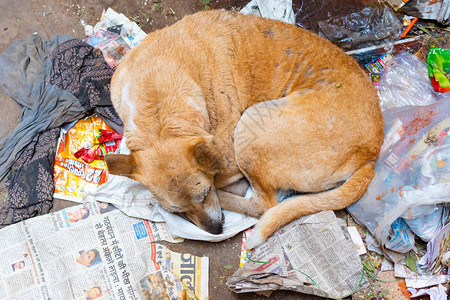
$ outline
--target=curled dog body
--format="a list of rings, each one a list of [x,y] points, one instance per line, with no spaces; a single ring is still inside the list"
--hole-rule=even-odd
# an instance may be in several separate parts
[[[248,243],[249,248],[261,244],[275,231],[296,218],[319,211],[345,208],[363,195],[374,174],[373,167],[383,140],[383,121],[376,91],[365,74],[355,62],[338,48],[319,36],[297,27],[277,21],[228,12],[208,11],[188,16],[171,26],[149,34],[140,45],[128,53],[115,72],[111,84],[111,95],[114,106],[125,123],[124,130],[130,155],[109,155],[106,160],[111,173],[127,176],[143,183],[167,210],[184,214],[198,226],[212,233],[220,233],[222,218],[221,209],[227,209],[260,218],[253,236]],[[250,200],[229,192],[228,186],[240,181],[245,177],[255,192]],[[276,193],[279,189],[296,191],[300,193],[277,206]]]

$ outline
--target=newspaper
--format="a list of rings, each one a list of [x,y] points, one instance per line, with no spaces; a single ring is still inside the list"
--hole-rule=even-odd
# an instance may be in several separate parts
[[[94,27],[87,25],[82,20],[82,24],[85,28],[85,31],[88,36],[84,41],[90,45],[101,50],[104,56],[105,60],[111,68],[115,68],[120,62],[128,51],[135,47],[146,37],[146,33],[134,22],[130,21],[125,15],[115,12],[112,8],[108,8],[108,10],[102,14],[101,20]]]
[[[342,298],[352,293],[368,286],[369,282],[363,274],[363,267],[352,240],[346,229],[345,224],[341,224],[332,211],[327,211],[304,217],[284,227],[277,232],[264,244],[254,250],[249,260],[228,279],[227,286],[237,293],[276,290],[280,289],[297,291],[303,293],[336,298]]]
[[[89,202],[84,205],[75,206],[50,214],[26,220],[0,230],[0,242],[2,246],[0,253],[0,299],[68,299],[91,300],[99,298],[104,299],[208,299],[208,258],[173,252],[154,241],[180,242],[173,239],[163,223],[154,223],[127,216],[111,205],[97,202]]]
[[[292,7],[292,0],[274,0],[270,1],[256,0],[252,0],[243,8],[239,11],[244,14],[250,14],[259,16],[271,19],[278,20],[291,24],[295,24],[295,14]]]
[[[102,14],[101,20],[94,27],[94,32],[101,30],[107,31],[116,30],[118,34],[122,36],[132,49],[139,44],[146,36],[146,33],[140,29],[140,28],[136,23],[131,21],[122,13],[118,13],[111,8],[108,8],[105,14]]]
[[[444,271],[434,275],[421,275],[409,269],[405,264],[403,259],[401,262],[394,265],[394,271],[395,277],[405,278],[405,283],[407,288],[414,288],[418,289],[433,286],[439,284],[444,284],[448,282],[450,278]]]

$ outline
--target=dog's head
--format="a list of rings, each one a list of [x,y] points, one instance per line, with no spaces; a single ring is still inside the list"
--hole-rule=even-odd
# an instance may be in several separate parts
[[[163,207],[168,211],[179,214],[185,214],[194,224],[211,233],[218,234],[222,232],[222,214],[220,204],[214,188],[214,175],[224,167],[224,163],[219,151],[213,144],[211,138],[197,137],[193,138],[180,137],[163,140],[159,140],[146,149],[131,151],[129,155],[108,155],[105,159],[111,174],[123,175],[141,182],[149,189]]]

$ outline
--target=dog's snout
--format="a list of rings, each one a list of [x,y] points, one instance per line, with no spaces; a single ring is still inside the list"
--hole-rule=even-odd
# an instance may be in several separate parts
[[[212,234],[221,234],[223,230],[222,222],[217,222],[219,223],[214,223],[209,226],[207,231]]]
[[[223,232],[224,217],[222,212],[219,212],[219,216],[221,217],[209,218],[209,217],[202,220],[203,221],[204,229],[210,233],[213,234],[219,234]]]

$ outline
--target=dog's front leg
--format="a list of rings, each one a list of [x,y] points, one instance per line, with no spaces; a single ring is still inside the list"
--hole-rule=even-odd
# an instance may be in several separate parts
[[[261,201],[259,197],[253,196],[248,199],[238,195],[230,193],[226,191],[222,190],[217,190],[216,192],[220,202],[222,209],[224,209],[240,213],[249,216],[257,218],[261,217],[264,212],[270,208],[266,205],[265,201]]]

